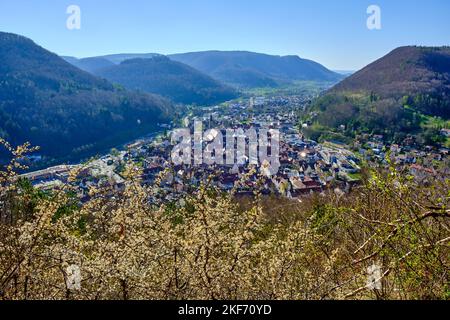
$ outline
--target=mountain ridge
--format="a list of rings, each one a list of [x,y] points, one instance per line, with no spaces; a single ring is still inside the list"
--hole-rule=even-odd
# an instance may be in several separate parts
[[[166,55],[170,59],[187,65],[207,75],[216,80],[238,88],[277,87],[292,83],[296,81],[309,81],[330,82],[334,83],[344,78],[346,76],[330,70],[315,61],[301,58],[295,55],[288,55],[284,56],[267,54],[241,50],[231,51],[210,50],[206,51],[192,52]],[[105,59],[117,65],[126,60],[137,58],[150,58],[164,55],[152,53],[132,54],[119,54],[91,57],[97,59]],[[71,63],[75,64],[80,62],[71,57]]]
[[[297,80],[320,81],[338,81],[344,77],[329,70],[319,63],[293,55],[281,56],[258,53],[247,51],[227,51],[209,50],[211,51],[192,52],[180,54],[168,55],[171,59],[185,63],[213,77],[226,83],[241,87],[254,87],[264,85],[274,87]]]
[[[107,59],[99,57],[94,57],[78,59],[78,58],[67,56],[61,56],[61,58],[78,68],[82,70],[93,74],[94,73],[101,69],[113,66],[115,65],[113,62]]]

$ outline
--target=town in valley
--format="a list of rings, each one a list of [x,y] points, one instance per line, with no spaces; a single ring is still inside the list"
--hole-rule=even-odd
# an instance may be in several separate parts
[[[224,192],[232,192],[238,195],[252,195],[257,191],[265,195],[273,195],[293,199],[299,199],[331,189],[338,194],[345,194],[360,183],[364,166],[371,165],[387,166],[394,164],[406,169],[411,176],[424,182],[435,177],[449,174],[448,157],[449,149],[444,146],[438,147],[417,144],[413,138],[409,137],[401,144],[391,144],[385,141],[383,135],[360,135],[351,145],[332,140],[319,142],[308,140],[302,132],[310,123],[302,123],[301,114],[305,112],[307,106],[315,96],[310,94],[296,95],[251,96],[209,107],[188,107],[182,119],[166,124],[159,124],[161,129],[160,133],[139,139],[81,164],[61,165],[23,174],[18,177],[27,179],[38,189],[49,191],[69,183],[77,192],[82,201],[88,201],[91,188],[102,189],[111,194],[122,191],[127,180],[124,174],[128,165],[133,164],[138,167],[141,183],[151,187],[156,191],[149,196],[149,201],[157,204],[179,200],[191,193],[207,181]],[[217,128],[221,130],[228,128],[255,128],[278,129],[281,133],[279,156],[280,167],[277,173],[270,176],[263,176],[261,167],[247,164],[221,165],[174,165],[171,160],[171,154],[174,144],[171,140],[171,131],[180,126],[192,127],[195,121],[202,121],[206,129]],[[444,128],[440,134],[448,138],[450,130]],[[40,157],[35,155],[23,161],[38,161]],[[77,173],[75,179],[68,179],[75,169]]]

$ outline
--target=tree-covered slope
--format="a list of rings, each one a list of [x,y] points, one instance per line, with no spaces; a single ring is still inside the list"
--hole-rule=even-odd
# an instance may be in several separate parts
[[[114,145],[155,129],[158,121],[164,120],[171,106],[165,99],[150,95],[130,92],[116,88],[108,82],[78,69],[54,54],[44,49],[25,37],[7,33],[0,33],[0,136],[15,144],[22,144],[25,140],[42,147],[40,153],[46,156],[60,158],[83,156]]]
[[[401,138],[406,134],[423,134],[423,123],[425,118],[436,117],[450,120],[450,47],[414,47],[410,46],[398,48],[387,55],[364,68],[335,86],[313,104],[311,109],[317,127],[335,129],[344,125],[347,134],[354,134],[358,132],[380,133],[393,137],[397,136]],[[426,129],[434,130],[434,135],[438,133],[439,127]]]
[[[164,56],[156,56],[150,59],[135,59],[127,60],[118,65],[99,70],[96,74],[113,82],[118,83],[128,88],[161,95],[170,99],[178,103],[204,105],[219,103],[236,97],[235,91],[204,74],[186,65],[179,62],[173,61]]]

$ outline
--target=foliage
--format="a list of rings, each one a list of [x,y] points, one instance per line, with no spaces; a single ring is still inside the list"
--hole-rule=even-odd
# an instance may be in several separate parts
[[[91,189],[91,200],[79,206],[74,205],[70,185],[54,191],[51,197],[36,197],[32,207],[17,204],[27,203],[35,191],[23,181],[17,181],[13,163],[1,174],[0,273],[0,299],[347,299],[444,299],[448,296],[449,271],[449,181],[435,180],[433,185],[424,188],[408,176],[392,168],[387,174],[374,169],[370,171],[363,186],[348,196],[334,195],[317,196],[301,204],[276,200],[277,205],[265,206],[260,195],[246,208],[240,207],[231,194],[223,194],[206,184],[185,199],[184,204],[154,207],[147,202],[154,189],[141,186],[138,170],[129,166],[126,171],[127,181],[124,192],[113,196],[103,196],[107,190]],[[367,268],[374,264],[381,268],[382,290],[367,287]],[[67,267],[78,265],[82,274],[81,290],[75,290],[67,286]],[[11,151],[19,156],[30,150],[27,145]]]

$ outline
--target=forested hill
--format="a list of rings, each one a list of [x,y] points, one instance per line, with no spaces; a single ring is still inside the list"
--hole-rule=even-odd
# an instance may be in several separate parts
[[[119,65],[113,66],[98,70],[96,74],[109,80],[112,82],[121,84],[129,89],[138,90],[161,95],[178,103],[204,105],[210,105],[226,101],[235,98],[237,95],[235,91],[229,87],[224,85],[204,74],[185,64],[171,60],[164,56],[156,56],[149,59],[136,58],[124,61]]]
[[[312,105],[312,112],[318,115],[314,119],[316,131],[325,131],[329,128],[333,130],[341,126],[345,127],[346,135],[353,135],[358,132],[377,133],[400,139],[407,134],[422,135],[425,143],[431,143],[435,140],[439,140],[439,131],[445,122],[450,119],[450,47],[419,47],[410,46],[398,48],[339,83]],[[315,138],[319,133],[315,132]]]
[[[73,66],[58,56],[37,45],[31,40],[18,35],[0,32],[0,136],[15,145],[28,141],[35,145],[41,146],[41,154],[54,158],[81,157],[121,143],[157,128],[157,123],[166,120],[172,105],[161,97],[127,91],[117,88],[107,81],[96,77]],[[2,151],[3,158],[6,152]]]
[[[372,93],[381,98],[391,98],[395,99],[402,98],[406,96],[413,98],[419,95],[433,97],[437,99],[448,100],[450,97],[450,47],[417,47],[409,46],[398,48],[382,58],[369,65],[360,71],[349,77],[338,84],[333,88],[332,92],[361,92]],[[418,106],[424,113],[446,117],[450,117],[449,105],[433,103]]]

